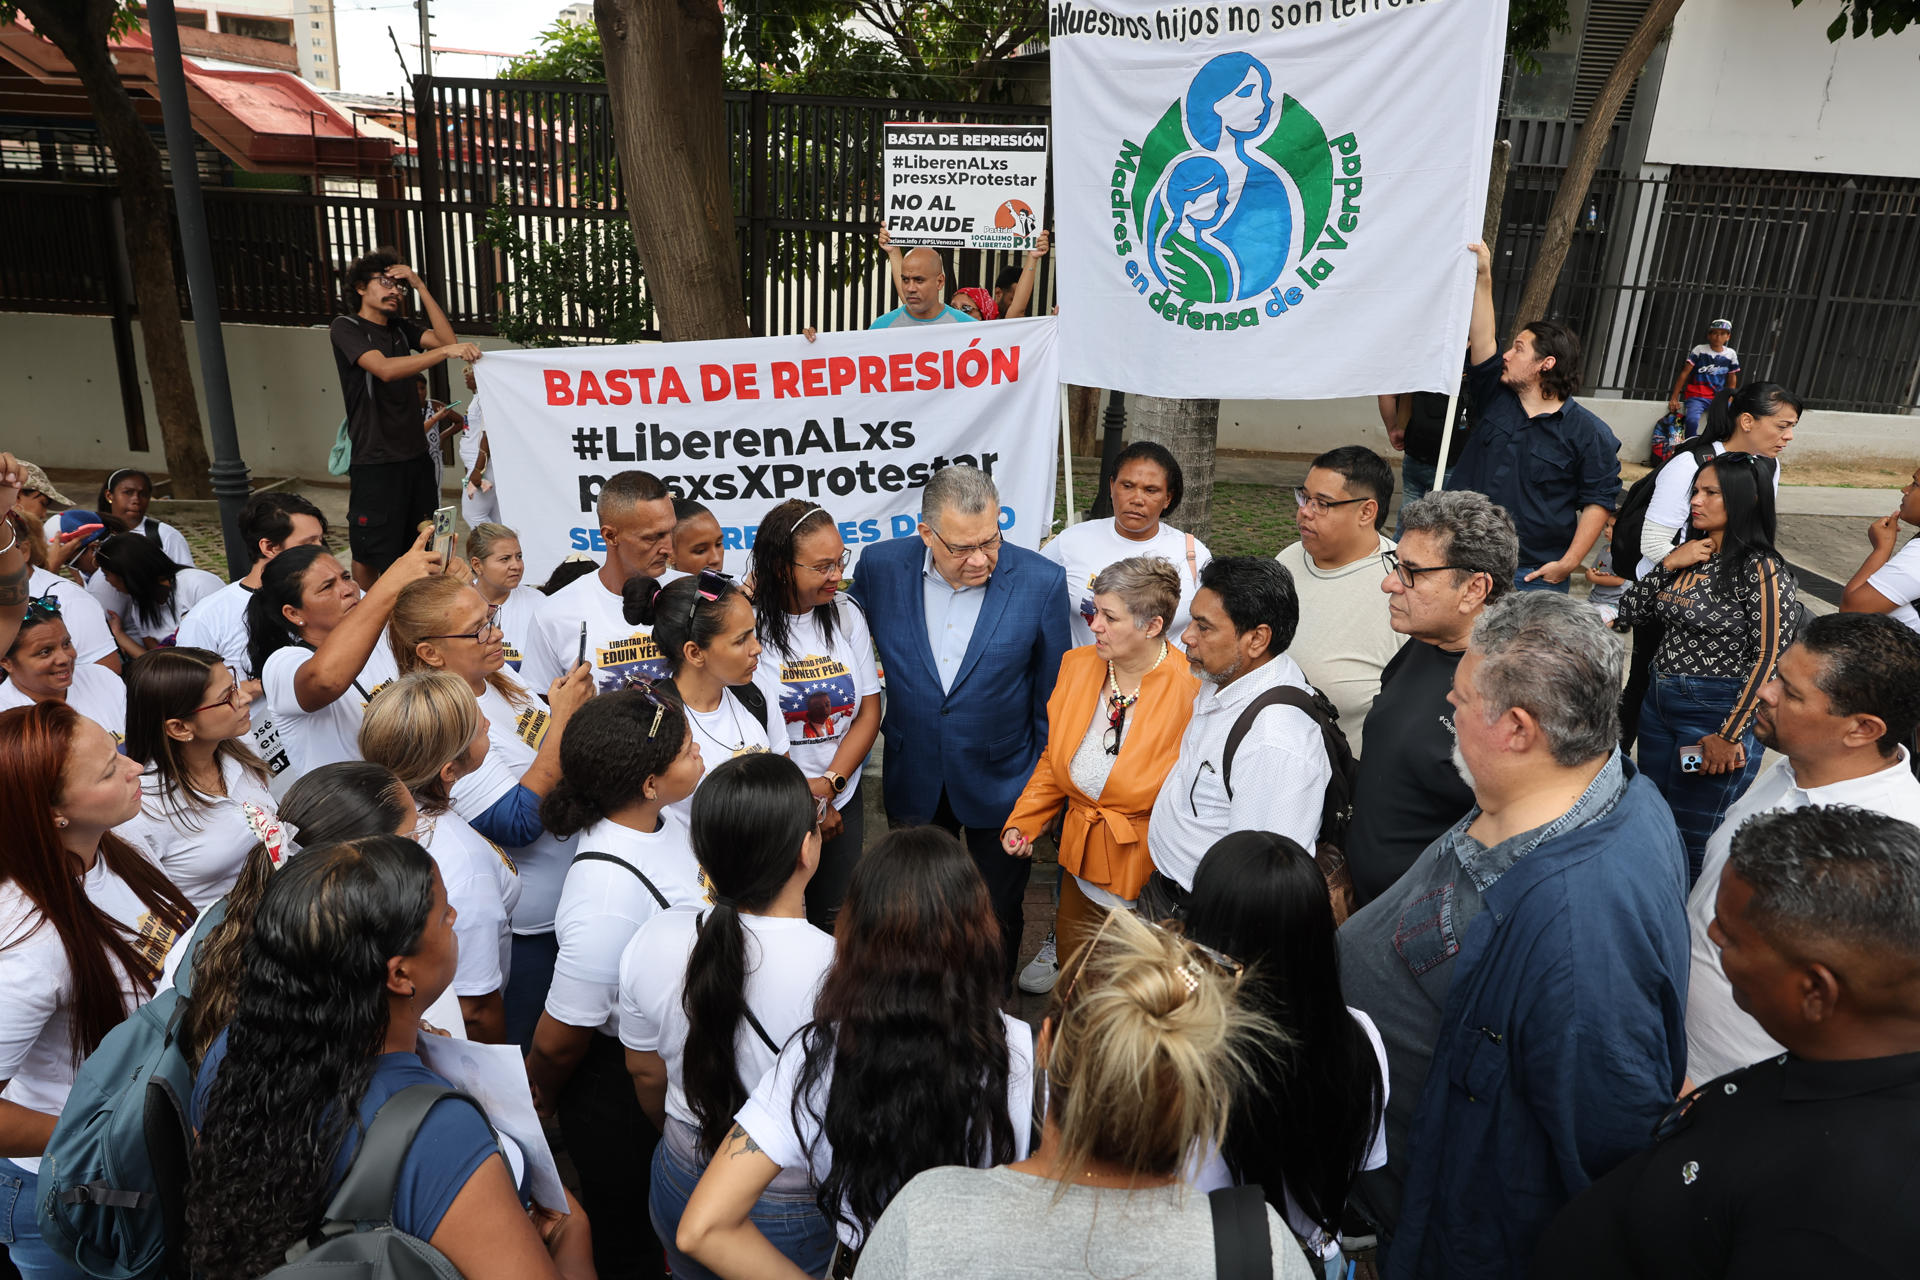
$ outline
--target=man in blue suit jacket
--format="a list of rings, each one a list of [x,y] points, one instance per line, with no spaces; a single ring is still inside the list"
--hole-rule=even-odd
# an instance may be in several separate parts
[[[920,539],[883,542],[863,551],[855,572],[852,593],[866,614],[886,676],[883,783],[885,808],[892,825],[933,824],[963,836],[990,892],[1003,935],[1007,979],[1010,983],[1025,921],[1022,906],[1031,863],[1003,852],[999,834],[1047,741],[1047,705],[1063,655],[1071,646],[1065,578],[1062,568],[1034,552],[1003,544],[999,530],[1000,499],[990,477],[971,467],[955,465],[936,472],[924,490]]]

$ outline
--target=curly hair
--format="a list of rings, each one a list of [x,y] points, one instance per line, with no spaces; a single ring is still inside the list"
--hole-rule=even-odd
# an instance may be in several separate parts
[[[191,1163],[187,1202],[192,1270],[204,1280],[249,1280],[274,1269],[290,1244],[316,1229],[332,1189],[334,1163],[359,1110],[388,1026],[388,960],[417,952],[434,897],[434,865],[424,850],[405,837],[379,836],[303,853],[270,881],[254,919],[254,934],[246,949],[227,1051],[210,1091]]]
[[[1008,1106],[1009,1049],[1000,1007],[1002,953],[999,929],[984,882],[959,839],[932,826],[893,830],[863,856],[853,875],[836,926],[835,960],[816,1001],[814,1018],[800,1033],[805,1051],[791,1112],[797,1129],[814,1130],[833,1152],[831,1171],[816,1189],[817,1204],[827,1218],[867,1232],[905,1182],[926,1169],[948,1165],[995,1166],[1017,1158]],[[828,1076],[823,1115],[815,1109]]]

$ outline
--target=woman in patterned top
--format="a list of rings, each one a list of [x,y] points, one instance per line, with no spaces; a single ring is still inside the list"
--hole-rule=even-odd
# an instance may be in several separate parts
[[[1690,536],[1621,598],[1617,627],[1661,623],[1666,631],[1653,659],[1653,679],[1642,705],[1638,763],[1666,797],[1688,852],[1690,884],[1699,874],[1706,840],[1758,773],[1762,752],[1753,728],[1761,689],[1772,678],[1779,656],[1790,642],[1798,612],[1796,583],[1774,545],[1775,509],[1771,477],[1752,453],[1726,453],[1699,468],[1692,486]]]

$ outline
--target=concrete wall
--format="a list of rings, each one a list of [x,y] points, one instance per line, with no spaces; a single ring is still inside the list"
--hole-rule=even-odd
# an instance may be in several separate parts
[[[1827,42],[1824,30],[1839,9],[1835,4],[1790,4],[1785,0],[1690,0],[1677,15],[1646,156],[1647,162],[1825,173],[1920,177],[1920,95],[1920,25],[1897,35]]]

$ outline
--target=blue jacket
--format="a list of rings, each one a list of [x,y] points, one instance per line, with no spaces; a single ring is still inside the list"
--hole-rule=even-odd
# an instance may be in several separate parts
[[[1686,903],[1686,859],[1669,810],[1654,784],[1629,766],[1629,785],[1613,809],[1594,822],[1540,844],[1492,885],[1455,958],[1438,1046],[1410,1128],[1407,1182],[1384,1273],[1392,1280],[1518,1280],[1525,1276],[1540,1233],[1563,1204],[1630,1155],[1646,1146],[1685,1078],[1684,1016],[1690,957]]]
[[[915,824],[931,821],[944,786],[953,813],[964,827],[998,830],[1018,799],[1047,740],[1047,706],[1064,653],[1072,646],[1064,570],[1036,553],[1004,543],[951,693],[942,689],[926,629],[922,574],[927,549],[917,536],[878,543],[861,551],[851,592],[866,613],[886,679],[886,705],[882,724],[884,804],[890,818]]]

